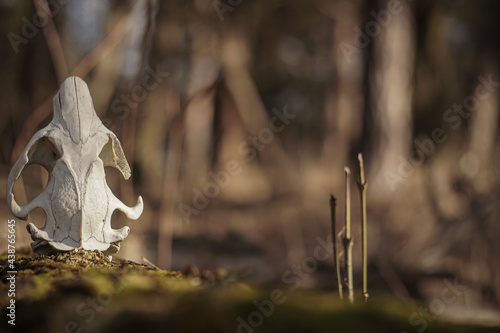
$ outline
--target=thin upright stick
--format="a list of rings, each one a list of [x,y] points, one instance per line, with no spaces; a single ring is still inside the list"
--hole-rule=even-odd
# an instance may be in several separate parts
[[[351,224],[350,201],[350,185],[349,181],[350,175],[350,171],[348,167],[345,167],[345,231],[344,243],[345,253],[347,278],[348,292],[349,302],[354,303],[353,280],[352,250],[353,242],[351,236]]]
[[[330,199],[331,216],[332,232],[333,252],[336,271],[337,284],[338,284],[339,297],[342,301],[343,299],[343,290],[341,276],[340,272],[339,257],[337,253],[336,234],[336,201],[335,197],[331,194]]]
[[[360,193],[360,197],[362,216],[362,261],[363,283],[363,296],[366,303],[369,296],[367,286],[367,229],[366,202],[366,198],[367,182],[365,181],[364,168],[363,158],[361,153],[359,153],[358,156],[360,171],[360,178],[358,182],[358,188]]]

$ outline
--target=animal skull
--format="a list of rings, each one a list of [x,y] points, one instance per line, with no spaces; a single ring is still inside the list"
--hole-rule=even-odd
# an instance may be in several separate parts
[[[116,198],[106,183],[104,167],[109,166],[117,168],[127,180],[130,176],[130,169],[119,141],[115,135],[102,124],[95,111],[88,87],[84,81],[77,77],[69,77],[62,84],[59,91],[53,99],[54,113],[51,123],[34,135],[13,167],[7,181],[7,202],[13,214],[20,219],[26,219],[29,212],[38,207],[44,210],[47,217],[45,226],[39,229],[32,223],[26,225],[33,241],[31,245],[36,253],[46,254],[78,248],[104,251],[109,254],[115,253],[119,250],[120,242],[126,238],[129,232],[129,226],[118,229],[111,229],[111,217],[115,209],[119,209],[133,220],[138,219],[144,209],[141,196],[134,207],[129,207]],[[25,167],[32,164],[40,164],[48,170],[50,179],[44,191],[29,203],[23,206],[18,205],[12,192],[14,184]]]

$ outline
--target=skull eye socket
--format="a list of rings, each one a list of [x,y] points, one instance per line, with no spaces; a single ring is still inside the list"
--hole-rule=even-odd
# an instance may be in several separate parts
[[[50,137],[42,137],[32,146],[28,154],[29,158],[29,164],[39,164],[43,166],[47,171],[51,172],[56,162],[62,155],[59,150],[58,145],[53,142]]]

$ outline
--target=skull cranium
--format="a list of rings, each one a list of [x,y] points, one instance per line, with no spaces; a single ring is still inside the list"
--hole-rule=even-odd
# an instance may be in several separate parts
[[[30,222],[27,227],[33,241],[32,246],[37,253],[44,254],[81,248],[89,250],[99,250],[111,254],[119,250],[120,242],[126,238],[129,232],[129,226],[118,229],[111,229],[111,217],[115,209],[119,209],[130,218],[136,220],[142,214],[143,204],[141,196],[134,207],[129,207],[116,198],[106,183],[104,167],[109,166],[117,168],[127,180],[130,176],[130,169],[120,143],[115,135],[102,124],[95,111],[88,87],[84,81],[77,77],[69,77],[61,85],[60,90],[54,97],[54,114],[51,123],[34,135],[11,170],[7,182],[7,202],[12,213],[20,219],[27,219],[28,212],[40,206],[45,212],[47,217],[44,227],[38,228]],[[46,168],[49,173],[49,181],[43,192],[25,206],[18,205],[12,192],[14,184],[25,167],[32,164],[39,164]]]

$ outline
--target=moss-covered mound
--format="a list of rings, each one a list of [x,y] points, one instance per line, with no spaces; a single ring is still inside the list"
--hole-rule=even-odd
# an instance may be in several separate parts
[[[124,260],[112,260],[98,251],[77,251],[46,257],[35,257],[26,251],[17,254],[16,267],[15,298],[7,297],[11,288],[9,269],[6,255],[0,258],[0,275],[2,282],[0,289],[2,312],[0,332],[109,332],[352,332],[416,332],[424,327],[423,321],[417,325],[409,324],[409,316],[417,310],[390,298],[372,298],[368,304],[355,304],[351,306],[339,302],[334,294],[320,291],[294,290],[284,286],[264,289],[232,279],[223,271],[206,271],[198,276],[192,268],[189,274],[159,270],[151,265],[143,265]],[[462,327],[440,324],[433,320],[425,323],[425,332],[494,332],[499,330],[477,327]],[[15,326],[8,323],[10,299],[15,299]]]

